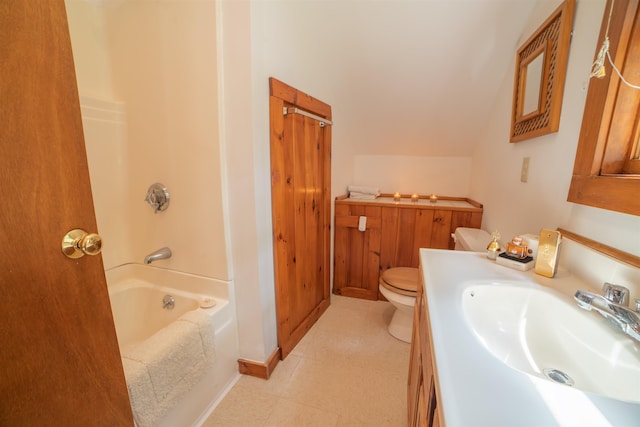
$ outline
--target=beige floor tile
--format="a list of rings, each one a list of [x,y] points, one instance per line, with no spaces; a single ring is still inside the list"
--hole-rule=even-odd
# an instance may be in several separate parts
[[[247,376],[242,377],[203,426],[402,426],[406,425],[406,383],[409,361],[410,345],[394,338],[386,330],[394,309],[388,302],[362,300],[332,295],[332,304],[285,360],[280,362],[269,381]]]
[[[278,400],[277,396],[247,388],[238,382],[232,389],[209,417],[202,425],[202,427],[232,427],[236,426],[249,427],[259,427],[264,426]]]
[[[291,354],[283,361],[280,361],[270,378],[267,380],[255,377],[243,375],[241,379],[238,382],[242,387],[253,392],[261,392],[276,396],[282,396],[286,388],[299,364],[301,358],[295,355]]]
[[[286,399],[281,398],[264,426],[273,427],[333,427],[337,425],[338,415],[336,414],[321,410],[308,406],[299,404]]]

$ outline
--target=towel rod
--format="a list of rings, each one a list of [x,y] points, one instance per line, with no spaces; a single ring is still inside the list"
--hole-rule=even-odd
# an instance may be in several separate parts
[[[300,109],[295,107],[283,107],[283,115],[292,114],[299,114],[316,120],[320,122],[320,126],[322,127],[326,125],[333,125],[333,122],[321,117]]]

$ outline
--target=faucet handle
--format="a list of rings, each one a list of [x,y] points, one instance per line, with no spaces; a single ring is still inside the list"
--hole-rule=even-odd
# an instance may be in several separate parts
[[[613,284],[605,282],[603,286],[604,297],[608,300],[616,304],[624,306],[628,306],[629,296],[629,289],[623,286]]]

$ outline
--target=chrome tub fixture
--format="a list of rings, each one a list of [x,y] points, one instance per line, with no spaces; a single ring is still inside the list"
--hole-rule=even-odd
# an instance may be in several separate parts
[[[155,261],[166,259],[170,258],[172,255],[171,249],[167,247],[163,247],[163,248],[157,250],[151,253],[144,258],[144,264],[150,264]]]
[[[159,183],[153,183],[149,188],[146,195],[144,200],[153,208],[155,213],[166,210],[168,208],[170,200],[170,194],[163,184]]]
[[[604,288],[605,296],[582,290],[579,290],[575,293],[574,298],[580,308],[590,311],[595,310],[605,318],[612,325],[632,338],[640,342],[640,317],[638,313],[620,304],[622,304],[628,300],[628,289],[618,286],[605,283]]]

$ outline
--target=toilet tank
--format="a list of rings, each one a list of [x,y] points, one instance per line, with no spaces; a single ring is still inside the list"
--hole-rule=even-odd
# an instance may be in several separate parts
[[[458,227],[455,231],[454,237],[455,245],[455,250],[479,252],[484,252],[491,240],[491,236],[485,231],[480,229],[472,228]]]

